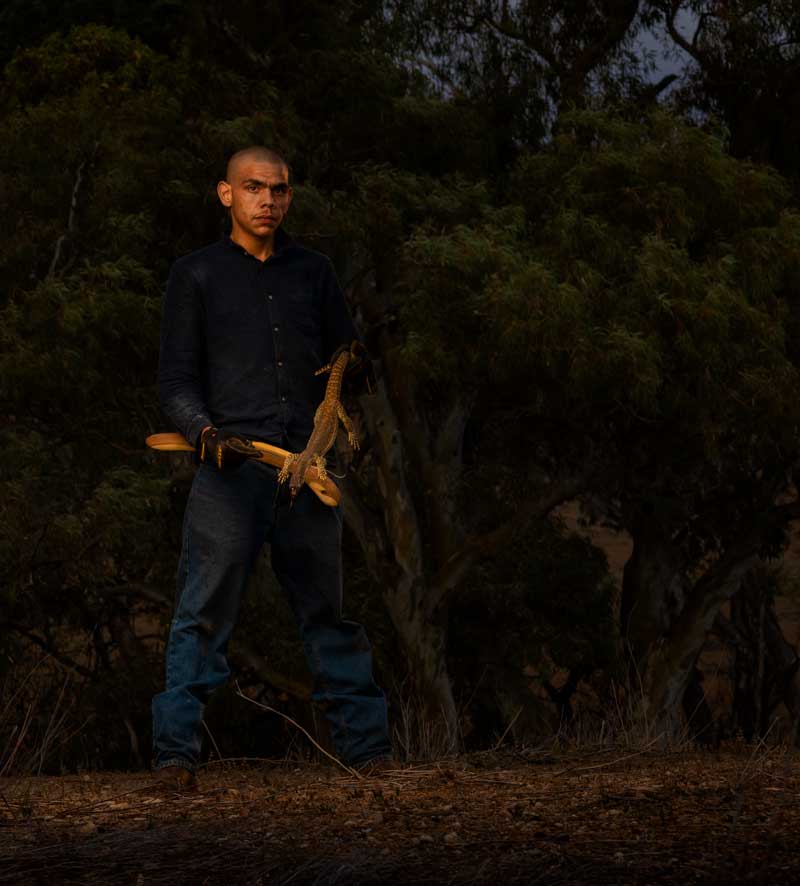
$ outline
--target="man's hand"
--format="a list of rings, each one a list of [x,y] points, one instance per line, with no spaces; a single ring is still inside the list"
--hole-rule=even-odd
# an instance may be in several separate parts
[[[259,452],[248,439],[214,427],[208,427],[202,432],[197,450],[198,459],[200,463],[213,465],[221,471],[232,470],[240,466],[249,458],[259,457]]]

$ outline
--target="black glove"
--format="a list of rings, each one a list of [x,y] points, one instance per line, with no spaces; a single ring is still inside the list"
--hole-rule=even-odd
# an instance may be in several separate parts
[[[254,447],[250,441],[230,432],[211,427],[206,429],[201,435],[200,441],[197,449],[197,455],[200,463],[212,465],[221,471],[237,469],[247,459],[259,456],[259,450]]]

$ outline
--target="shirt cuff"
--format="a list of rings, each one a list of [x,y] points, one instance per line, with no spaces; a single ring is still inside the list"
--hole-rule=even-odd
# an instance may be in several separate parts
[[[200,436],[203,429],[208,426],[213,426],[213,423],[208,416],[197,416],[189,425],[186,436],[188,441],[197,449],[200,441]]]

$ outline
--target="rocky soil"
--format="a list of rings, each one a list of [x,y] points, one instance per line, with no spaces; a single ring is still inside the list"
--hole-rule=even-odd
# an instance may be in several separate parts
[[[559,754],[529,751],[479,754],[433,764],[408,765],[370,779],[330,766],[262,762],[245,766],[223,763],[202,770],[200,791],[182,796],[156,786],[147,774],[114,774],[6,779],[0,783],[0,884],[97,883],[172,886],[179,884],[465,884],[727,884],[736,883],[791,884],[800,883],[800,817],[798,756],[785,750],[734,745],[715,752],[610,749]]]

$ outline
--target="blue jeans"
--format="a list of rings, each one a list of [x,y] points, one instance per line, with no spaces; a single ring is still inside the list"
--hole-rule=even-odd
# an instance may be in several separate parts
[[[341,509],[323,505],[307,486],[302,488],[291,508],[286,504],[276,505],[277,471],[261,464],[248,461],[234,472],[220,472],[206,465],[199,465],[186,507],[177,580],[177,599],[166,651],[166,690],[153,698],[154,768],[178,765],[193,771],[199,762],[203,711],[212,691],[225,683],[230,672],[226,657],[227,646],[237,618],[241,596],[263,543],[270,543],[272,567],[286,594],[297,622],[313,681],[312,700],[321,707],[330,725],[335,752],[346,764],[357,765],[390,753],[385,695],[373,680],[371,650],[363,626],[342,618]]]

